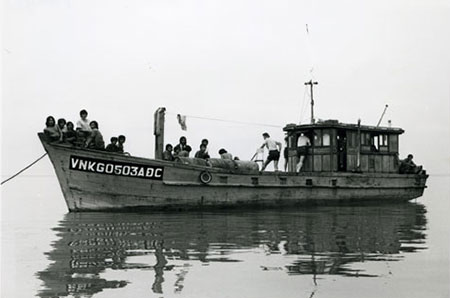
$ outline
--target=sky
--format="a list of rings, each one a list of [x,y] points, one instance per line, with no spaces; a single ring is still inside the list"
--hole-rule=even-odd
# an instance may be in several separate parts
[[[407,0],[347,1],[285,0],[269,1],[229,0],[225,1],[205,0],[4,0],[2,12],[2,105],[1,166],[2,180],[33,161],[45,152],[35,134],[44,128],[45,118],[49,115],[75,122],[81,109],[89,110],[89,120],[97,120],[106,142],[112,136],[123,134],[127,136],[126,150],[136,156],[154,157],[153,114],[158,107],[167,107],[166,141],[175,145],[182,134],[196,151],[202,138],[210,139],[210,153],[215,157],[221,147],[243,159],[250,159],[263,141],[261,134],[267,130],[277,140],[283,140],[282,127],[288,123],[308,123],[310,115],[305,82],[313,79],[319,82],[314,91],[316,119],[335,119],[347,123],[356,123],[359,117],[365,125],[376,125],[385,105],[390,105],[381,125],[387,125],[387,120],[406,131],[400,140],[400,155],[414,154],[416,163],[421,164],[432,174],[450,174],[450,2],[441,0]],[[28,175],[54,175],[48,161],[28,171]],[[187,132],[181,131],[176,121],[176,113],[187,115]],[[234,123],[193,118],[188,116],[230,120]],[[235,122],[259,123],[272,126],[245,124]]]

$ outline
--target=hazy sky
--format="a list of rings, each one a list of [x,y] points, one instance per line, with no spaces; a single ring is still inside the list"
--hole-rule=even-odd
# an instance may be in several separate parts
[[[44,128],[45,118],[50,115],[76,121],[80,108],[89,110],[89,119],[98,121],[106,142],[112,135],[125,134],[128,138],[125,149],[139,156],[153,156],[153,113],[160,105],[168,108],[166,140],[174,144],[183,133],[195,150],[203,137],[210,139],[210,152],[214,155],[222,146],[243,159],[250,158],[262,141],[261,133],[267,131],[281,141],[283,136],[281,128],[244,125],[187,118],[188,132],[182,132],[177,125],[174,113],[277,125],[310,121],[308,100],[303,83],[310,79],[312,66],[314,79],[320,82],[315,91],[316,117],[355,123],[360,117],[363,124],[375,125],[386,103],[390,105],[383,125],[391,118],[393,125],[406,129],[400,144],[401,155],[413,153],[417,162],[433,173],[450,173],[450,1],[431,0],[289,1],[207,0],[76,0],[3,0],[2,24],[2,176],[11,174],[42,154],[43,150],[35,134]],[[46,165],[30,170],[28,174],[51,174],[48,159]],[[309,37],[304,28],[309,23]]]

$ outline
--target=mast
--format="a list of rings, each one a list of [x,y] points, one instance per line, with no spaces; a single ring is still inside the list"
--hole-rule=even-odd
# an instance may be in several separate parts
[[[388,107],[388,105],[386,104],[382,114],[377,124],[377,127],[379,127],[379,125],[380,125],[383,118]]]
[[[303,83],[306,85],[310,85],[311,103],[311,124],[313,124],[315,123],[314,114],[314,107],[313,90],[313,85],[317,85],[319,83],[317,82],[313,82],[313,80],[311,80],[308,82]]]
[[[166,109],[164,107],[160,107],[155,111],[154,116],[154,124],[155,146],[155,159],[162,159],[162,155],[164,150],[164,131],[165,113]]]

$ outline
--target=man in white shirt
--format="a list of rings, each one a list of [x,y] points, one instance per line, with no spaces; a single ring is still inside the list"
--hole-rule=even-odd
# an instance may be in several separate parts
[[[269,152],[267,159],[264,163],[262,167],[261,171],[264,171],[268,164],[272,161],[274,161],[274,167],[275,171],[278,171],[278,163],[280,156],[280,152],[282,149],[282,143],[274,140],[270,138],[270,136],[266,131],[263,135],[264,140],[265,140],[261,147],[259,148],[263,149],[266,146]]]
[[[303,165],[303,162],[305,157],[307,153],[308,147],[312,145],[311,144],[309,138],[302,133],[301,134],[298,138],[297,145],[297,155],[298,159],[297,166],[297,172],[300,172]]]

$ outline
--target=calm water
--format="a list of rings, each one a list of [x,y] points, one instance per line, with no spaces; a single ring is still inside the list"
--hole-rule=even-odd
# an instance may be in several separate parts
[[[306,207],[279,210],[161,213],[67,213],[55,177],[22,177],[2,187],[2,297],[280,297],[449,297],[449,177],[432,177],[424,197],[413,203],[375,206]]]

